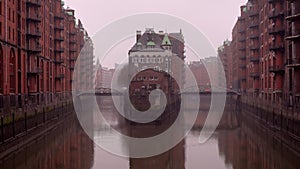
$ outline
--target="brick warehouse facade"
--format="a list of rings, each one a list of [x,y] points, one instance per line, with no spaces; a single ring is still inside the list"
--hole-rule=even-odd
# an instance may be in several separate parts
[[[80,20],[76,21],[74,9],[64,9],[64,3],[60,0],[1,0],[0,3],[0,111],[4,114],[11,112],[22,111],[31,111],[32,108],[41,108],[50,105],[54,105],[70,99],[72,79],[75,63],[78,56],[81,52],[82,58],[78,61],[80,66],[80,70],[75,72],[81,74],[87,74],[76,80],[84,81],[80,85],[80,89],[88,89],[92,83],[93,61],[93,45],[87,33],[84,29]]]
[[[228,65],[233,73],[227,72],[227,86],[232,85],[233,89],[241,92],[244,97],[256,99],[259,97],[261,101],[265,101],[265,103],[275,103],[283,108],[294,111],[299,111],[300,99],[299,93],[300,89],[299,52],[298,48],[299,40],[299,18],[300,2],[292,0],[249,0],[246,5],[241,6],[241,13],[232,31],[232,40],[229,46],[230,50],[226,51],[219,51],[219,57],[222,59],[224,65]],[[228,45],[224,45],[220,48],[228,48]],[[223,59],[226,55],[227,59]]]

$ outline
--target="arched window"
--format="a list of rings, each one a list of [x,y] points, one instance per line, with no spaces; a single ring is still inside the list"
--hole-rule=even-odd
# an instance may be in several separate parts
[[[9,67],[10,83],[10,93],[15,93],[16,91],[16,58],[15,51],[12,49],[11,48],[9,60],[10,61],[9,63]]]

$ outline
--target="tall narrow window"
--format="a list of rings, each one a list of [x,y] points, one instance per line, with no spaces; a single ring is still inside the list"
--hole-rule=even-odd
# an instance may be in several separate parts
[[[4,81],[3,76],[4,78],[3,73],[3,53],[2,46],[0,46],[0,93],[3,93],[3,86],[4,82],[3,84]]]
[[[2,0],[0,0],[0,15],[2,15]]]

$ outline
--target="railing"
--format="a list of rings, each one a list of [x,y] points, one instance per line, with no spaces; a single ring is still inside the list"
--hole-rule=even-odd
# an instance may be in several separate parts
[[[240,65],[239,68],[242,69],[246,69],[246,65]]]
[[[244,28],[239,28],[238,31],[238,33],[242,33],[241,34],[246,32],[246,29]]]
[[[273,42],[269,44],[269,49],[272,50],[277,50],[284,49],[285,48],[284,43],[279,43]]]
[[[76,44],[77,42],[75,37],[70,37],[69,42],[71,44]]]
[[[64,30],[64,25],[62,24],[56,24],[54,27],[54,29],[59,30]]]
[[[55,40],[58,41],[64,41],[64,37],[60,34],[59,34],[55,36]]]
[[[73,112],[73,106],[68,105],[63,103],[56,106],[55,106],[50,110],[44,108],[40,111],[33,111],[29,112],[25,111],[22,115],[18,115],[14,113],[7,113],[7,114],[0,117],[0,145],[4,143],[13,138],[15,138],[22,134],[26,134],[33,129],[43,125],[48,121],[52,120],[57,119],[57,120],[63,117],[67,117],[69,115]]]
[[[70,57],[70,61],[76,61],[76,58],[74,57]]]
[[[55,52],[60,53],[64,52],[64,48],[62,47],[56,47],[55,50]]]
[[[246,56],[244,55],[238,57],[240,58],[238,59],[242,60],[246,60]]]
[[[284,17],[284,12],[281,10],[279,10],[275,8],[273,8],[269,13],[269,18],[275,18],[280,17]]]
[[[288,59],[288,65],[296,65],[300,66],[300,58],[295,58],[291,59]]]
[[[251,39],[258,39],[259,38],[259,34],[257,33],[258,34],[253,34],[248,37]]]
[[[55,19],[63,20],[64,18],[64,13],[62,12],[58,13],[57,12],[54,16]]]
[[[77,52],[77,49],[73,48],[75,47],[70,47],[69,52],[73,53]]]
[[[269,34],[277,34],[281,33],[284,34],[285,33],[285,29],[283,25],[278,26],[274,25],[276,26],[269,28]]]
[[[26,3],[29,5],[37,6],[41,6],[41,1],[39,0],[26,0]]]
[[[250,46],[250,50],[259,50],[260,48],[259,44],[255,44]]]
[[[251,21],[249,25],[250,28],[258,27],[259,25],[259,21],[257,20],[253,20],[255,21]]]
[[[241,51],[245,51],[246,49],[246,47],[239,47],[240,52]]]
[[[259,78],[260,76],[261,75],[257,72],[251,72],[250,75],[250,77],[255,78]]]
[[[28,50],[32,52],[41,52],[42,51],[42,47],[40,45],[36,44],[37,45],[29,44],[28,45]]]
[[[28,29],[27,31],[27,35],[38,37],[41,37],[41,32],[37,29]]]
[[[300,18],[300,12],[296,14],[291,14],[291,15],[286,17],[286,20],[294,21],[299,18]]]
[[[72,36],[76,35],[77,32],[74,30],[72,30],[68,33]]]
[[[288,33],[286,38],[287,40],[291,40],[300,38],[300,29],[295,29],[297,30],[293,30]]]
[[[245,76],[241,76],[241,79],[242,81],[246,81],[246,77]]]
[[[239,38],[239,42],[245,42],[246,40],[246,38],[242,37],[244,38]]]
[[[268,0],[269,3],[282,2],[282,0]]]
[[[43,72],[43,69],[39,67],[34,67],[32,68],[28,68],[30,69],[26,72],[29,74],[38,74]]]
[[[41,18],[42,19],[40,15],[37,13],[32,12],[28,12],[27,15],[27,20],[31,21],[40,22],[41,22]]]
[[[65,77],[65,75],[61,73],[62,74],[57,74],[55,78],[57,79],[61,79]]]
[[[259,58],[256,56],[250,56],[250,61],[253,62],[259,62]]]
[[[277,65],[273,66],[269,66],[269,71],[272,72],[281,72],[285,70],[284,66],[280,65]]]
[[[251,17],[259,15],[259,12],[257,11],[248,11],[249,18],[250,17]]]
[[[58,59],[55,59],[55,63],[57,64],[61,64],[64,63],[64,59],[60,58],[56,58]]]

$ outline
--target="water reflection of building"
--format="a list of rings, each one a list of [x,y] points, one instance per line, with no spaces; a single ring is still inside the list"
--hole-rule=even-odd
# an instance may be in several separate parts
[[[94,150],[93,143],[90,139],[84,132],[81,128],[77,121],[75,117],[71,117],[68,122],[61,125],[52,131],[42,136],[38,139],[32,142],[25,146],[20,150],[16,153],[13,153],[4,159],[1,159],[0,164],[0,168],[11,169],[9,168],[20,169],[28,168],[37,169],[89,169],[93,166]]]
[[[185,169],[185,141],[181,141],[180,143],[170,150],[166,152],[159,155],[147,158],[142,158],[138,159],[134,158],[130,158],[130,169],[151,169],[155,168],[162,169]]]
[[[269,168],[276,169],[283,169],[287,168],[292,169],[298,169],[300,164],[299,160],[299,156],[295,153],[295,149],[290,145],[288,145],[278,138],[269,132],[264,128],[251,120],[243,119],[243,121],[241,124],[241,128],[233,131],[227,131],[219,132],[218,135],[219,152],[220,156],[224,158],[226,164],[232,166],[233,169],[250,169],[254,168],[269,169]],[[292,146],[299,147],[299,143]]]

